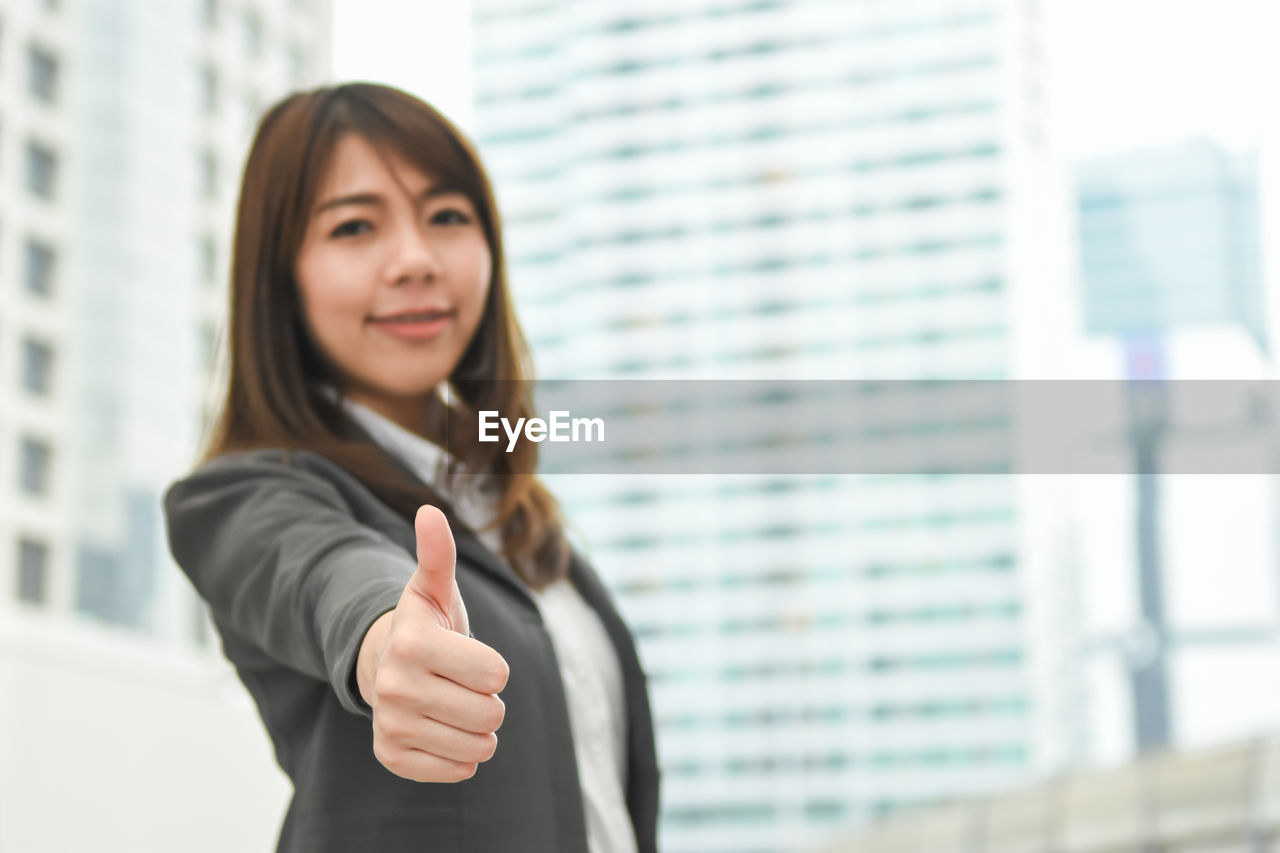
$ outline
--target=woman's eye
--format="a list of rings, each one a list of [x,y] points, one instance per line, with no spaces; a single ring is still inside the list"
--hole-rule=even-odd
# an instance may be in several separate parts
[[[434,224],[465,224],[471,221],[469,216],[464,212],[455,208],[447,208],[436,212],[432,216],[430,221]]]
[[[331,236],[337,237],[348,236],[354,236],[363,233],[371,226],[369,222],[365,220],[350,220],[339,225],[331,232]]]

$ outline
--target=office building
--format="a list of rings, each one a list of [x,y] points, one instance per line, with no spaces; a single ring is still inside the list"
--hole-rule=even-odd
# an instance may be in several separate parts
[[[666,0],[638,5],[476,0],[474,21],[478,143],[496,184],[505,224],[513,290],[541,377],[585,379],[1007,379],[1056,376],[1074,328],[1065,197],[1044,116],[1040,4],[977,0],[910,0],[891,3],[761,0]],[[638,635],[653,689],[664,775],[664,850],[779,850],[919,804],[1005,786],[1072,761],[1085,737],[1076,724],[1083,686],[1073,667],[1073,556],[1071,538],[1059,529],[1053,484],[995,474],[886,476],[552,477],[552,484]],[[755,419],[785,421],[788,409],[761,403]]]
[[[225,310],[229,240],[237,175],[262,107],[294,87],[313,84],[329,75],[329,0],[192,0],[140,3],[129,0],[0,0],[0,686],[0,849],[168,849],[175,843],[175,825],[224,800],[223,779],[261,796],[234,821],[201,820],[202,838],[183,830],[183,849],[223,850],[263,844],[275,830],[282,785],[271,777],[269,749],[243,692],[217,654],[202,607],[168,555],[160,499],[169,481],[193,464],[214,377],[212,358]],[[175,788],[173,757],[195,732],[202,771]]]

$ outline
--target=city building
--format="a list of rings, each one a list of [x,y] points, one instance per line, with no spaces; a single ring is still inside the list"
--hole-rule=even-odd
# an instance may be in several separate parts
[[[1259,171],[1256,153],[1232,153],[1207,139],[1088,160],[1077,169],[1081,269],[1085,327],[1087,334],[1132,337],[1214,325],[1236,326],[1253,334],[1261,350],[1268,350],[1261,264]]]
[[[0,849],[169,849],[174,828],[226,799],[225,779],[263,796],[244,812],[201,838],[182,837],[184,849],[237,849],[262,845],[277,824],[284,786],[271,772],[269,747],[243,692],[216,650],[201,604],[168,556],[160,498],[169,481],[192,465],[218,380],[213,366],[225,308],[230,233],[238,172],[262,107],[291,89],[329,76],[330,0],[188,0],[149,4],[120,0],[0,0],[0,802]],[[193,740],[212,782],[173,787],[174,760]],[[247,753],[260,756],[256,771],[242,760]]]
[[[1070,274],[1069,203],[1044,117],[1040,3],[997,0],[907,0],[891,3],[761,0],[658,0],[641,5],[475,0],[476,140],[494,179],[504,217],[513,292],[542,378],[706,380],[753,379],[1023,379],[1061,376],[1077,313]],[[782,476],[549,476],[577,533],[615,592],[639,639],[653,690],[664,779],[663,849],[675,851],[763,851],[795,846],[921,804],[1006,786],[1073,761],[1088,741],[1078,712],[1085,685],[1075,666],[1074,548],[1054,481],[1011,477],[998,464],[989,475]],[[763,402],[750,418],[784,422],[789,409]]]

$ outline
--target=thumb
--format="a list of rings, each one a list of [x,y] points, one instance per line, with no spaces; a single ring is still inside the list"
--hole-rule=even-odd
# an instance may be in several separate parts
[[[465,632],[468,627],[458,624],[456,611],[460,609],[460,600],[455,581],[456,552],[453,536],[445,515],[435,506],[425,505],[419,508],[415,521],[417,568],[405,591],[414,591],[438,612],[444,627]]]

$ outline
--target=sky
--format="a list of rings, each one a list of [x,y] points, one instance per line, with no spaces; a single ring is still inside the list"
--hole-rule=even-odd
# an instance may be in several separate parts
[[[1165,142],[1205,134],[1234,147],[1256,144],[1273,135],[1276,128],[1272,90],[1280,72],[1273,41],[1280,23],[1280,4],[1273,0],[1048,0],[1046,4],[1050,66],[1055,70],[1049,89],[1057,98],[1057,138],[1066,155],[1075,158]]]
[[[1048,90],[1056,105],[1056,135],[1065,155],[1074,158],[1172,141],[1201,133],[1238,147],[1280,135],[1280,109],[1274,109],[1270,81],[1280,79],[1280,54],[1270,43],[1280,28],[1280,3],[1275,0],[1040,0],[1048,29],[1046,61],[1052,72]],[[431,102],[468,132],[473,132],[470,5],[466,0],[334,0],[334,69],[337,79],[368,79],[396,84]]]
[[[340,80],[366,80],[392,84],[409,91],[431,103],[468,134],[474,133],[473,84],[470,25],[471,5],[467,0],[333,0],[333,46],[334,78]]]

